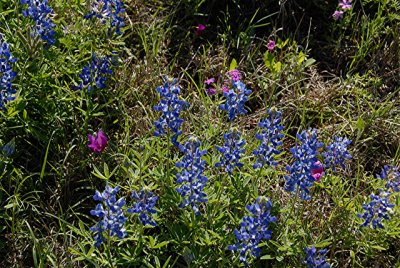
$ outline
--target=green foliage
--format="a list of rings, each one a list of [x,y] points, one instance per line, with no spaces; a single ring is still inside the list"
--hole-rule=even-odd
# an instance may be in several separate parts
[[[0,262],[1,267],[242,267],[238,254],[228,251],[228,246],[235,243],[234,229],[239,229],[242,218],[247,215],[246,205],[252,204],[260,194],[270,197],[273,204],[271,212],[278,220],[269,226],[273,238],[261,243],[261,257],[249,259],[250,267],[301,267],[305,256],[304,247],[328,248],[327,258],[333,267],[397,267],[400,262],[399,192],[389,198],[395,205],[391,219],[383,221],[385,229],[359,228],[364,220],[357,217],[370,194],[385,188],[385,182],[374,177],[385,164],[400,165],[400,113],[398,68],[399,42],[399,1],[373,0],[353,1],[353,7],[340,22],[330,18],[336,6],[322,1],[285,1],[281,4],[255,0],[251,1],[147,1],[125,0],[125,25],[123,35],[110,34],[102,21],[82,19],[89,10],[88,1],[49,1],[54,13],[56,44],[49,47],[32,34],[35,26],[32,20],[22,15],[22,5],[19,0],[0,0],[0,32],[17,59],[14,70],[18,73],[12,85],[17,90],[16,99],[7,105],[7,111],[0,111],[0,145],[15,143],[15,152],[6,158],[0,153],[0,251],[4,257]],[[184,155],[164,137],[154,137],[154,122],[160,115],[152,109],[159,101],[156,87],[162,84],[164,75],[177,78],[182,89],[182,96],[191,106],[180,114],[184,120],[180,140],[183,144],[192,135],[199,137],[207,154],[201,158],[206,161],[204,174],[208,179],[205,189],[208,201],[200,205],[201,216],[194,214],[190,207],[179,208],[182,199],[176,190],[177,163]],[[312,187],[312,201],[303,201],[284,190],[286,167],[294,162],[289,149],[296,144],[296,134],[309,127],[318,128],[320,140],[328,144],[336,134],[354,140],[349,149],[353,158],[336,172],[326,169],[322,180]],[[93,195],[96,189],[100,191],[108,184],[122,187],[117,197],[125,197],[128,209],[134,202],[131,193],[145,187],[159,196],[154,217],[157,227],[143,226],[136,214],[127,214],[127,235],[124,239],[111,238],[99,248],[94,246],[92,227],[98,219],[89,214],[95,206]],[[260,131],[257,125],[269,107],[282,111],[285,136],[278,166],[254,170],[255,157],[251,153],[259,144],[254,135]],[[241,71],[243,81],[253,92],[245,106],[249,114],[228,123],[219,105],[225,101],[221,91],[230,70]],[[220,156],[215,146],[224,144],[223,134],[234,128],[241,131],[246,142],[242,169],[236,168],[231,176],[215,166]],[[107,77],[105,88],[91,92],[75,89],[81,81],[80,75],[84,66],[90,65],[93,53],[113,58],[112,74]],[[89,151],[87,136],[102,129],[110,141],[102,154]],[[207,95],[204,80],[215,77],[216,96]],[[194,32],[198,22],[207,26],[199,37]],[[267,50],[269,40],[277,42],[274,50]]]

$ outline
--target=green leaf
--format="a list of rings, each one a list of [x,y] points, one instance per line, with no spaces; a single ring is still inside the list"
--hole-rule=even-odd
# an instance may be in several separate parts
[[[358,117],[360,118],[358,119],[356,125],[357,129],[361,132],[364,130],[365,126],[365,122],[362,117]]]
[[[276,64],[275,62],[274,68],[275,72],[279,73],[281,70],[281,66],[282,66],[281,62],[277,62]]]
[[[303,52],[300,52],[298,55],[298,64],[300,65],[304,62],[305,58],[305,56]]]
[[[104,175],[108,178],[110,178],[109,169],[107,164],[105,162],[104,165]]]
[[[305,69],[306,68],[310,66],[316,62],[316,60],[312,58],[308,59],[307,59],[304,65]]]
[[[263,256],[259,259],[265,260],[269,260],[276,259],[270,255],[265,255]]]
[[[322,241],[316,244],[315,247],[318,248],[324,248],[332,244],[332,242],[330,241],[324,240],[326,241]]]
[[[162,268],[164,268],[168,267],[168,265],[170,261],[172,256],[169,256],[165,263],[164,264]]]
[[[237,66],[237,61],[234,59],[233,58],[230,64],[229,70],[231,71],[235,69]]]
[[[373,245],[372,247],[371,245],[371,248],[384,251],[387,250],[387,249],[377,245]]]
[[[153,249],[157,249],[162,247],[170,243],[170,241],[164,241],[154,246],[152,246]]]
[[[272,71],[273,71],[274,64],[274,60],[275,58],[273,54],[268,52],[267,50],[264,55],[264,62],[266,66],[266,67]]]

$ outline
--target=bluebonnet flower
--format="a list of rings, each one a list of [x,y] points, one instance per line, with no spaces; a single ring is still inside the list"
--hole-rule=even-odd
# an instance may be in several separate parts
[[[90,19],[96,17],[101,20],[102,23],[105,24],[109,23],[109,35],[114,27],[117,34],[122,34],[121,28],[125,26],[124,20],[122,16],[125,11],[123,2],[119,0],[97,0],[92,7],[92,10],[88,14],[83,17],[86,19]]]
[[[334,138],[334,142],[333,142],[327,146],[326,147],[327,152],[322,153],[322,155],[325,159],[324,158],[325,167],[331,167],[333,171],[334,169],[335,171],[335,166],[339,165],[343,168],[345,168],[344,161],[347,159],[351,159],[351,156],[347,149],[348,145],[353,141],[346,139],[348,138],[339,137],[335,136]]]
[[[389,166],[385,165],[380,174],[376,174],[379,179],[386,180],[387,182],[386,188],[388,189],[392,189],[396,192],[400,192],[400,173],[398,168],[394,166]]]
[[[327,251],[326,249],[322,249],[317,252],[316,248],[315,247],[311,247],[309,248],[305,248],[306,255],[305,264],[310,268],[329,268],[331,264],[327,263],[325,255],[326,255]]]
[[[373,229],[380,228],[384,228],[381,222],[384,219],[389,220],[389,215],[393,213],[391,208],[395,205],[389,203],[389,199],[390,193],[382,191],[379,195],[370,194],[371,201],[367,204],[363,203],[362,207],[366,211],[362,214],[357,213],[357,217],[365,219],[365,222],[360,226],[363,227],[369,226],[372,224]]]
[[[182,160],[176,164],[177,167],[183,169],[182,172],[176,175],[177,183],[182,185],[178,188],[176,188],[177,192],[182,196],[182,202],[178,207],[184,207],[190,204],[196,214],[200,215],[199,209],[198,205],[203,202],[207,202],[206,194],[203,191],[203,190],[208,180],[203,174],[205,161],[200,158],[206,154],[206,150],[200,150],[200,141],[195,137],[190,137],[184,146],[180,143],[179,146],[180,150],[185,154]]]
[[[217,149],[222,155],[219,162],[214,166],[219,167],[225,167],[225,171],[231,175],[233,170],[235,166],[239,167],[239,168],[243,166],[243,164],[239,162],[241,158],[241,154],[246,150],[241,148],[245,145],[245,140],[241,137],[241,133],[238,131],[231,132],[224,134],[225,143],[223,147],[216,146]]]
[[[3,158],[6,158],[12,155],[15,151],[15,141],[13,138],[12,140],[7,143],[8,144],[3,145],[1,149],[3,153]]]
[[[136,201],[133,207],[126,210],[130,213],[135,213],[139,214],[139,219],[142,223],[144,225],[149,225],[156,226],[156,222],[152,220],[151,215],[156,213],[156,210],[154,208],[158,199],[158,196],[156,196],[151,192],[144,189],[141,189],[141,190],[138,194],[135,190],[132,194],[132,196]]]
[[[232,81],[233,88],[228,91],[224,91],[223,94],[226,99],[225,103],[220,105],[220,109],[223,110],[227,111],[228,115],[228,121],[231,121],[235,119],[237,115],[243,115],[247,113],[247,111],[244,106],[245,106],[245,102],[248,100],[248,96],[252,91],[246,88],[245,84],[240,81],[241,80],[236,81]]]
[[[244,263],[245,266],[248,266],[247,257],[250,255],[256,258],[260,256],[261,249],[258,247],[261,242],[267,240],[271,239],[272,232],[268,228],[271,223],[276,221],[276,217],[270,215],[270,211],[272,207],[272,203],[268,197],[261,196],[256,199],[256,203],[251,205],[245,206],[251,215],[244,217],[243,218],[240,224],[240,230],[235,229],[236,243],[228,246],[228,250],[239,251],[240,256],[240,260]]]
[[[155,110],[161,112],[162,114],[159,119],[160,120],[154,122],[156,129],[157,129],[154,134],[156,136],[161,136],[165,134],[166,131],[169,135],[169,130],[172,130],[173,134],[172,139],[172,143],[178,147],[179,144],[177,140],[179,136],[182,132],[180,128],[184,120],[179,117],[182,109],[186,109],[188,103],[184,101],[179,99],[180,88],[177,84],[177,80],[173,79],[171,83],[168,78],[165,78],[165,81],[164,85],[157,88],[161,99],[157,106],[154,107]]]
[[[12,80],[16,77],[17,73],[12,70],[13,66],[17,59],[13,57],[10,51],[10,48],[8,43],[4,41],[2,36],[0,33],[0,108],[5,111],[7,110],[5,106],[8,102],[15,99],[14,95],[17,91],[12,88]]]
[[[290,150],[294,157],[296,161],[290,166],[285,167],[290,174],[285,176],[286,181],[285,190],[290,192],[294,192],[297,188],[300,192],[300,197],[304,200],[308,200],[311,198],[309,194],[309,187],[311,187],[316,180],[312,173],[312,169],[315,168],[314,165],[318,160],[317,158],[318,152],[318,148],[322,147],[323,143],[317,141],[317,133],[316,129],[309,129],[308,131],[304,131],[296,136],[301,143],[302,144],[292,147]]]
[[[262,134],[256,134],[256,137],[261,143],[256,151],[254,149],[253,153],[257,158],[257,162],[253,166],[253,168],[260,168],[264,165],[272,165],[276,167],[277,163],[273,157],[281,153],[277,148],[278,146],[282,145],[281,139],[285,136],[282,132],[284,128],[281,123],[282,112],[274,112],[269,109],[267,110],[268,117],[261,121],[258,125],[262,130]]]
[[[94,52],[92,55],[92,61],[90,65],[84,66],[82,73],[78,75],[82,81],[77,88],[81,90],[85,87],[90,92],[95,89],[101,89],[106,87],[106,78],[108,74],[112,74],[110,59],[107,57],[98,57]]]
[[[102,202],[96,205],[95,209],[90,211],[91,215],[99,217],[101,219],[95,226],[91,227],[91,231],[96,232],[95,237],[94,235],[95,246],[99,247],[105,240],[104,233],[106,231],[109,237],[114,236],[118,237],[120,240],[126,236],[126,229],[122,227],[127,220],[122,209],[125,204],[124,196],[117,200],[116,195],[120,187],[111,188],[107,183],[105,190],[101,193],[96,190],[94,197],[93,195],[94,200]]]
[[[30,17],[35,21],[36,25],[34,30],[34,34],[38,36],[44,41],[51,45],[55,44],[55,37],[54,39],[55,32],[54,30],[55,26],[50,17],[54,12],[52,8],[48,6],[48,1],[46,0],[41,1],[37,0],[21,0],[21,4],[26,4],[28,5],[27,9],[22,11],[22,15]]]

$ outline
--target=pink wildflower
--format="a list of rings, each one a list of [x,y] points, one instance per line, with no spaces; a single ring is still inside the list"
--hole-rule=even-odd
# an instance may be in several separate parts
[[[229,91],[229,84],[230,84],[229,80],[224,80],[224,83],[222,87],[221,88],[221,89],[223,93],[228,93]]]
[[[332,16],[334,16],[332,17],[336,20],[343,18],[343,13],[345,12],[341,11],[335,11]]]
[[[215,82],[215,79],[214,78],[210,78],[204,81],[206,82],[203,82],[207,85],[210,85]]]
[[[206,91],[207,95],[211,96],[216,94],[217,93],[215,88],[209,87],[211,88],[207,88]]]
[[[228,75],[231,79],[232,80],[235,82],[240,80],[241,79],[241,75],[239,71],[237,69],[233,69],[235,70],[229,71],[227,73]]]
[[[342,2],[339,2],[339,6],[344,10],[350,9],[352,8],[351,1],[346,0],[342,0]]]
[[[202,24],[198,24],[196,28],[195,33],[197,36],[200,36],[202,33],[206,28],[206,26]]]
[[[90,134],[88,134],[88,136],[89,142],[88,147],[94,152],[100,153],[103,152],[108,142],[108,139],[102,130],[99,130],[96,137],[95,135],[95,137]]]
[[[314,163],[311,171],[312,175],[316,181],[320,181],[320,180],[323,175],[323,166],[321,162],[319,161],[318,161]]]
[[[268,45],[267,43],[267,47],[270,52],[274,51],[274,50],[276,46],[276,44],[274,40],[269,40]]]

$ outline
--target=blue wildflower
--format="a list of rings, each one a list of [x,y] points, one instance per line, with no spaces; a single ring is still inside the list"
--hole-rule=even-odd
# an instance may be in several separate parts
[[[228,115],[228,121],[231,121],[235,119],[237,115],[242,115],[247,114],[247,110],[245,108],[245,103],[248,99],[248,96],[252,91],[246,88],[245,84],[240,81],[241,80],[235,81],[232,80],[233,89],[231,89],[228,91],[223,93],[224,97],[226,98],[226,102],[225,103],[220,105],[220,109],[223,110],[227,111]]]
[[[240,256],[240,260],[244,263],[245,266],[248,266],[247,257],[250,255],[256,258],[260,256],[261,250],[258,246],[263,241],[271,239],[272,232],[268,228],[271,223],[276,221],[276,217],[270,215],[270,211],[272,207],[272,203],[268,197],[261,196],[256,199],[256,203],[251,205],[245,206],[251,215],[244,217],[243,218],[240,224],[240,230],[235,229],[236,243],[228,246],[228,250],[239,251]]]
[[[107,57],[98,57],[94,52],[92,55],[92,61],[90,65],[84,66],[82,73],[78,75],[82,81],[77,88],[81,90],[85,87],[90,92],[95,89],[101,89],[106,87],[106,78],[108,74],[112,74],[110,59]]]
[[[317,141],[317,129],[309,129],[308,131],[304,131],[296,136],[301,143],[302,144],[292,147],[290,150],[294,157],[296,161],[290,166],[285,167],[290,174],[285,176],[286,181],[285,190],[290,192],[294,192],[297,188],[300,192],[300,197],[304,200],[308,200],[312,197],[309,194],[309,187],[311,187],[316,180],[312,175],[312,169],[314,168],[314,164],[318,161],[317,157],[318,153],[318,148],[322,147],[323,143]]]
[[[310,268],[329,268],[331,264],[327,263],[325,255],[326,255],[327,251],[326,249],[322,249],[317,252],[316,248],[315,247],[311,247],[309,248],[305,248],[306,255],[305,264]]]
[[[157,129],[154,134],[156,136],[161,136],[165,134],[166,131],[169,135],[169,130],[172,130],[173,134],[171,139],[173,144],[177,146],[179,145],[177,140],[179,136],[182,132],[180,128],[184,120],[179,117],[182,109],[186,109],[188,103],[184,101],[179,99],[180,88],[177,84],[177,80],[173,79],[171,83],[168,78],[165,78],[165,82],[163,86],[158,87],[157,90],[160,95],[160,102],[154,108],[154,110],[162,113],[158,121],[154,122],[156,129]]]
[[[8,144],[3,145],[1,149],[3,153],[3,158],[6,158],[12,155],[15,151],[15,141],[13,138],[12,140],[7,143]]]
[[[96,232],[95,237],[94,235],[95,246],[99,247],[105,240],[104,233],[106,231],[109,237],[114,236],[118,237],[120,240],[126,236],[126,229],[122,227],[127,220],[122,209],[125,204],[124,196],[117,200],[116,195],[120,187],[111,188],[108,184],[105,189],[101,194],[97,189],[94,196],[94,200],[102,202],[96,205],[95,209],[90,211],[91,215],[99,217],[101,219],[95,226],[91,227],[91,231]]]
[[[178,207],[184,207],[190,204],[196,214],[200,215],[198,204],[202,203],[207,202],[206,194],[203,191],[203,190],[208,180],[203,174],[205,161],[200,158],[206,154],[206,150],[200,150],[200,141],[195,137],[190,137],[184,146],[180,144],[179,145],[180,150],[185,154],[182,160],[176,164],[177,167],[184,169],[176,175],[177,183],[182,185],[178,188],[176,188],[177,192],[182,196],[182,202]]]
[[[216,146],[217,149],[222,155],[219,162],[214,166],[219,167],[225,167],[225,171],[231,175],[234,168],[236,166],[239,168],[243,166],[243,164],[239,162],[241,158],[241,154],[246,150],[241,148],[245,145],[245,140],[241,136],[241,132],[235,131],[237,132],[231,132],[224,134],[225,143],[223,147]]]
[[[386,180],[387,182],[386,188],[388,189],[392,189],[396,192],[400,192],[400,173],[398,168],[394,166],[389,166],[385,165],[380,174],[376,174],[379,179]]]
[[[22,15],[30,17],[35,21],[36,25],[34,32],[35,36],[40,36],[41,39],[51,45],[55,44],[55,39],[54,37],[55,33],[54,29],[55,25],[49,17],[54,14],[53,9],[48,6],[48,1],[46,0],[41,1],[37,0],[21,0],[21,4],[26,4],[28,5],[27,9],[22,11]]]
[[[86,19],[90,19],[96,16],[104,24],[109,24],[109,35],[114,27],[117,34],[122,34],[121,28],[125,26],[124,20],[122,16],[125,11],[123,2],[118,0],[97,0],[92,7],[92,10],[88,14],[83,17]]]
[[[152,192],[142,189],[141,190],[138,194],[135,190],[132,194],[132,197],[138,202],[135,202],[133,208],[129,208],[127,211],[130,213],[135,213],[139,214],[139,219],[142,223],[144,225],[149,225],[156,226],[156,222],[152,220],[151,215],[156,213],[156,210],[154,208],[158,199],[158,196],[154,196]]]
[[[262,134],[256,134],[256,138],[261,142],[257,150],[254,150],[253,153],[257,158],[257,162],[253,166],[253,168],[260,168],[264,165],[270,166],[271,165],[276,166],[277,162],[275,161],[274,157],[282,152],[277,149],[278,146],[282,145],[281,139],[285,136],[282,132],[284,128],[281,123],[282,112],[274,112],[269,109],[267,110],[268,117],[261,121],[258,125],[262,130]]]
[[[389,215],[393,213],[391,208],[395,205],[389,203],[389,199],[390,193],[381,191],[380,195],[376,195],[372,194],[370,195],[371,201],[367,204],[363,203],[362,207],[366,211],[362,214],[357,213],[357,217],[365,219],[365,222],[360,226],[363,227],[370,226],[371,223],[374,229],[379,228],[385,228],[380,222],[384,219],[389,220]]]
[[[4,41],[2,36],[0,33],[0,108],[7,112],[5,105],[10,101],[15,99],[14,95],[17,91],[12,88],[12,80],[16,77],[17,73],[12,70],[13,66],[17,59],[13,57],[10,51],[10,47],[8,43]]]
[[[351,156],[347,149],[348,145],[353,141],[346,139],[348,138],[339,137],[335,136],[334,138],[334,142],[333,142],[327,146],[326,145],[327,152],[322,153],[322,155],[325,159],[324,158],[325,167],[330,167],[334,170],[335,170],[335,166],[339,165],[343,168],[345,168],[344,161],[351,158]]]

